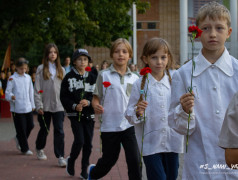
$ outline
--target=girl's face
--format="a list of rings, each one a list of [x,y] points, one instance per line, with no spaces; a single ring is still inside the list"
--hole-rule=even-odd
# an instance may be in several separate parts
[[[55,59],[56,61],[58,54],[57,56],[57,52],[55,48],[53,47],[52,47],[49,52],[48,58],[50,62],[53,62],[51,63],[55,62]]]
[[[120,43],[116,48],[114,52],[113,53],[113,57],[112,55],[113,60],[113,64],[117,66],[127,66],[128,60],[129,62],[130,56],[128,50],[124,44],[122,43]]]
[[[85,70],[85,69],[88,65],[89,64],[89,60],[87,56],[81,55],[83,56],[79,56],[74,62],[75,67],[76,69],[81,71],[84,70]]]
[[[143,59],[145,63],[149,65],[149,66],[152,70],[152,74],[154,74],[163,73],[166,68],[167,65],[169,60],[169,55],[163,50],[165,49],[161,49],[159,50],[154,54],[153,54],[148,57],[144,57],[144,59]]]
[[[17,72],[19,75],[23,75],[27,70],[28,67],[27,64],[23,64],[22,66],[18,67],[16,67]]]

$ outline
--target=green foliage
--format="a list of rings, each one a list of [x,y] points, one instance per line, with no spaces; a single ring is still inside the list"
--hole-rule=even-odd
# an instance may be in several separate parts
[[[143,13],[151,5],[147,2],[136,0],[130,0],[126,1],[122,0],[113,1],[107,0],[16,0],[0,0],[0,64],[2,64],[2,60],[8,44],[10,41],[12,45],[12,55],[13,59],[23,56],[30,60],[33,65],[40,64],[44,48],[47,43],[52,42],[56,43],[61,54],[61,59],[63,59],[67,56],[72,54],[73,49],[86,45],[93,46],[110,46],[110,42],[120,37],[127,38],[132,35],[132,22],[129,13],[134,1],[137,4],[138,12]]]

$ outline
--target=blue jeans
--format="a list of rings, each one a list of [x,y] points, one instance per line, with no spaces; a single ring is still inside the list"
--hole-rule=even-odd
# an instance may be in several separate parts
[[[159,153],[151,155],[145,156],[143,156],[144,164],[145,162],[147,176],[148,180],[176,180],[178,175],[179,162],[178,155],[179,154],[170,152],[168,153]]]

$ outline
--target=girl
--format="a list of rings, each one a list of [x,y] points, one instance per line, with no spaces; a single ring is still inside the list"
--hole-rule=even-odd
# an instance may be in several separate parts
[[[74,176],[75,172],[74,168],[76,160],[82,148],[83,148],[81,172],[80,177],[83,179],[88,179],[87,168],[89,164],[89,159],[91,152],[92,146],[92,142],[94,126],[94,111],[91,104],[92,99],[93,95],[92,94],[94,90],[97,76],[97,70],[95,69],[89,72],[91,70],[88,66],[91,59],[86,49],[77,49],[74,53],[72,58],[73,62],[73,66],[71,71],[66,75],[62,82],[60,96],[61,101],[67,112],[67,114],[71,122],[71,125],[74,136],[74,141],[71,150],[70,156],[68,157],[66,170],[69,175]],[[79,120],[79,112],[81,111],[80,118]]]
[[[106,175],[115,164],[119,156],[121,145],[122,144],[125,151],[125,154],[128,167],[128,175],[130,180],[141,180],[141,170],[139,164],[140,161],[138,147],[136,140],[135,134],[134,127],[128,123],[124,116],[124,113],[126,109],[131,91],[132,84],[138,79],[138,76],[131,72],[127,66],[129,59],[132,58],[132,49],[130,43],[125,39],[120,38],[115,41],[112,46],[110,51],[110,55],[113,60],[113,64],[108,68],[101,72],[98,77],[97,80],[92,103],[95,111],[95,113],[102,114],[101,132],[102,148],[102,158],[99,159],[96,165],[90,165],[88,169],[89,173],[89,179],[98,179]],[[102,82],[109,81],[111,85],[107,89],[106,94]]]
[[[178,160],[178,153],[182,152],[182,136],[178,134],[168,126],[168,112],[170,103],[171,91],[171,74],[170,69],[174,69],[175,64],[174,61],[169,44],[164,39],[158,38],[152,38],[145,44],[141,58],[141,59],[145,64],[145,66],[151,68],[152,72],[148,76],[148,80],[146,74],[133,84],[132,92],[125,115],[129,122],[135,126],[137,141],[142,154],[146,169],[148,180],[176,180],[178,173],[178,169],[179,165]],[[145,123],[143,116],[145,111]],[[146,101],[144,100],[145,96],[147,97]]]
[[[32,111],[35,107],[34,100],[34,94],[33,85],[31,79],[31,78],[26,72],[28,64],[28,61],[23,58],[19,58],[16,63],[16,70],[18,71],[14,73],[8,80],[6,92],[6,100],[10,101],[10,111],[12,112],[13,116],[14,123],[16,131],[16,136],[17,148],[25,155],[31,155],[33,154],[31,150],[29,150],[28,141],[27,141],[30,134],[34,126],[33,121],[33,115]]]
[[[40,125],[40,129],[36,141],[36,146],[37,158],[40,160],[46,160],[47,156],[45,155],[43,150],[45,146],[49,128],[50,128],[51,118],[53,119],[54,133],[54,151],[55,155],[58,159],[59,166],[66,166],[66,162],[64,158],[64,133],[63,129],[64,113],[64,109],[61,103],[60,98],[60,89],[62,80],[65,74],[65,70],[61,67],[59,53],[57,46],[54,44],[48,44],[45,49],[43,60],[43,64],[38,67],[36,73],[34,89],[35,91],[34,95],[36,106],[38,113],[38,120]]]

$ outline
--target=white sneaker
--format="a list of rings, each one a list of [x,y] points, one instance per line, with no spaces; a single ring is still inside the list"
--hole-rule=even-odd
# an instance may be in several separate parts
[[[67,163],[65,159],[63,157],[59,157],[58,160],[58,165],[61,167],[66,167]]]
[[[29,150],[27,150],[27,151],[22,153],[22,154],[27,155],[33,155],[33,152]]]
[[[18,137],[15,137],[16,147],[20,152],[21,150],[21,146],[20,148],[19,142],[17,138]]]
[[[40,160],[47,160],[47,156],[45,154],[43,150],[38,150],[36,149],[37,158]]]

